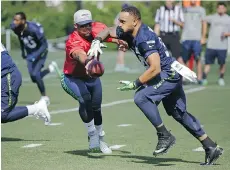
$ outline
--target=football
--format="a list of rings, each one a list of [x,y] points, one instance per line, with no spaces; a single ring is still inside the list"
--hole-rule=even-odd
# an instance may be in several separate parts
[[[103,75],[104,73],[104,66],[100,61],[93,59],[94,60],[90,61],[90,63],[88,67],[88,75],[92,77],[99,77]]]

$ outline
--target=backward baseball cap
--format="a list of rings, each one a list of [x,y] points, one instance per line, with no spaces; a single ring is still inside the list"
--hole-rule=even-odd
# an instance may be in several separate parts
[[[92,17],[92,15],[90,11],[89,10],[81,9],[74,13],[74,24],[82,25],[93,22]]]

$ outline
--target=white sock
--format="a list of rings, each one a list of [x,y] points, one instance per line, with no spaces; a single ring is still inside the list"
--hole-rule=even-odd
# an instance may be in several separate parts
[[[95,127],[99,134],[102,132],[102,125],[95,125]]]
[[[94,118],[91,122],[87,123],[85,123],[85,126],[89,135],[90,131],[91,132],[96,130],[94,123]]]
[[[26,106],[28,110],[28,115],[35,115],[33,114],[37,111],[37,107],[35,103],[34,105],[30,105]]]

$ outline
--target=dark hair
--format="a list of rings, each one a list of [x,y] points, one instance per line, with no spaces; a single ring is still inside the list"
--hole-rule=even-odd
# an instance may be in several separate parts
[[[226,3],[225,2],[221,2],[221,1],[217,3],[217,7],[222,6],[222,5],[226,7],[227,7]]]
[[[18,12],[14,14],[16,15],[20,15],[21,19],[26,20],[26,16],[24,12]]]
[[[124,8],[120,11],[123,12],[127,12],[131,15],[132,15],[138,19],[141,19],[141,15],[139,10],[135,7],[134,6],[130,6],[125,8]]]

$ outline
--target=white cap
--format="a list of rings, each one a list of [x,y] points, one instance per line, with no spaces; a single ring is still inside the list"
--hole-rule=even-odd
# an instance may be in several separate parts
[[[83,9],[81,10],[77,10],[79,11],[75,12],[74,17],[74,23],[80,25],[82,25],[93,22],[92,17],[92,15],[90,11],[88,10]]]

